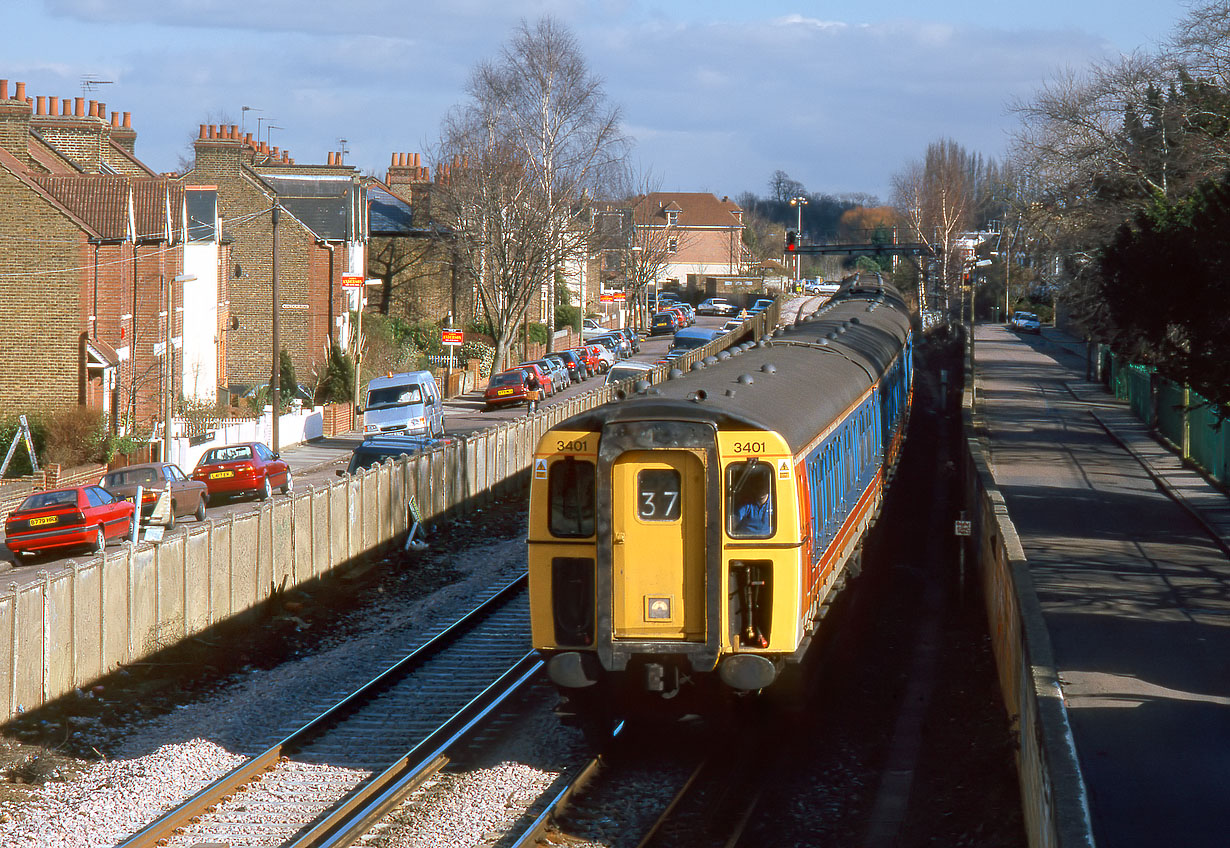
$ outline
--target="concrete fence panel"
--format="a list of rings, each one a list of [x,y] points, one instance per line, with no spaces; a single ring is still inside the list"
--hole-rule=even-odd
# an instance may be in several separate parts
[[[238,611],[239,606],[236,600],[234,559],[233,554],[233,519],[222,522],[210,521],[207,525],[207,533],[211,557],[209,571],[209,601],[210,625],[217,623]]]
[[[378,493],[379,477],[384,467],[376,466],[361,477],[359,490],[355,494],[359,507],[357,515],[358,519],[356,526],[359,531],[356,537],[357,544],[352,548],[351,555],[357,557],[377,544],[377,531],[379,518]]]
[[[101,648],[100,652],[103,671],[109,671],[130,658],[129,643],[129,577],[132,571],[130,560],[134,552],[128,548],[123,553],[106,558],[100,569]]]
[[[295,500],[291,498],[281,498],[273,500],[270,512],[271,528],[271,583],[277,587],[292,586],[295,584],[294,519]]]
[[[384,464],[376,480],[376,498],[373,508],[376,519],[376,538],[378,543],[382,543],[391,537],[393,524],[391,491],[396,470],[401,464],[400,457],[398,461]]]
[[[158,600],[158,581],[157,558],[154,547],[147,544],[138,547],[129,560],[129,621],[128,658],[147,655],[161,648],[158,639],[159,623],[157,618]]]
[[[154,547],[157,569],[157,584],[156,588],[158,631],[157,641],[160,647],[172,646],[185,636],[185,586],[184,535],[177,535]]]
[[[327,572],[334,561],[331,552],[332,537],[330,512],[331,506],[331,494],[335,486],[331,485],[312,490],[310,501],[310,532],[312,536],[311,551],[312,555],[311,564],[313,577]]]
[[[16,584],[10,584],[7,590],[0,594],[0,662],[8,674],[8,683],[0,694],[0,710],[4,711],[3,715],[13,715],[17,703],[14,689],[17,682],[19,653],[17,649],[17,591]]]
[[[245,515],[237,516],[231,524],[232,614],[236,614],[253,606],[259,598],[259,549],[260,513],[250,513]]]
[[[334,483],[328,491],[329,513],[329,543],[327,548],[330,563],[339,563],[349,559],[350,529],[356,517],[351,512],[350,490],[357,485],[357,476]]]
[[[74,601],[75,571],[78,566],[74,564],[73,569],[49,576],[44,583],[45,599],[44,612],[45,618],[44,697],[55,698],[71,691],[75,684],[74,651],[63,649],[74,644],[75,605]]]
[[[292,501],[293,562],[291,566],[292,583],[298,584],[310,580],[316,573],[313,563],[316,538],[316,530],[312,518],[313,511],[316,503],[316,495],[315,490],[297,493]]]
[[[397,536],[409,529],[408,504],[408,482],[409,468],[407,462],[398,462],[391,471],[389,496],[391,525],[390,530],[390,539]]]
[[[43,676],[46,645],[43,634],[44,616],[44,597],[43,584],[39,583],[26,587],[16,594],[16,613],[13,640],[17,658],[14,669],[13,696],[15,710],[33,708],[44,701]]]
[[[255,588],[255,602],[260,602],[269,596],[270,588],[274,582],[272,500],[262,503],[256,514],[258,523],[257,538],[257,568]]]
[[[72,650],[73,654],[72,660],[76,679],[80,681],[95,679],[103,674],[105,668],[103,653],[104,638],[103,617],[103,575],[109,561],[113,562],[115,557],[99,559],[74,567],[74,629]]]
[[[212,577],[210,543],[211,534],[208,528],[194,527],[184,538],[184,619],[185,633],[191,635],[206,629],[212,623],[211,606],[213,594],[210,586]]]

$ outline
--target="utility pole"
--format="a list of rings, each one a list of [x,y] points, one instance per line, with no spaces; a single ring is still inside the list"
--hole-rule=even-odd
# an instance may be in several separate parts
[[[280,317],[279,263],[278,252],[279,243],[278,226],[281,211],[280,206],[276,198],[271,211],[272,233],[272,358],[273,364],[270,384],[273,409],[271,447],[274,453],[279,453],[280,432],[279,427],[280,407]]]

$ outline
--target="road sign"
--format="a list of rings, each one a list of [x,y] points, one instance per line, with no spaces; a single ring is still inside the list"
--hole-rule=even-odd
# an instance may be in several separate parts
[[[344,289],[361,289],[364,284],[364,277],[361,275],[347,274],[343,274],[342,279],[342,285]]]
[[[972,522],[968,520],[955,520],[954,534],[957,536],[962,536],[967,537],[972,535]]]
[[[459,329],[444,328],[442,331],[442,344],[449,346],[454,346],[463,344],[464,340],[464,331]]]

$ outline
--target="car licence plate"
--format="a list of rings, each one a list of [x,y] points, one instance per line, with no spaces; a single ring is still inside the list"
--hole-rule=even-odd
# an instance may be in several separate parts
[[[53,524],[58,521],[58,516],[43,516],[45,517],[34,518],[29,520],[29,527]]]
[[[497,396],[507,396],[513,394],[514,390],[512,389],[503,389],[497,391]]]
[[[213,472],[209,475],[210,479],[217,479],[233,477],[235,472],[228,470],[224,471]]]

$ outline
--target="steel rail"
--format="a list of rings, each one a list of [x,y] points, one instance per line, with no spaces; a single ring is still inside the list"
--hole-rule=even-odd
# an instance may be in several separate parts
[[[479,729],[510,698],[536,677],[545,664],[531,651],[435,731],[383,772],[367,781],[331,811],[289,842],[283,843],[283,848],[339,848],[353,843],[430,777],[450,761],[449,751]]]
[[[219,802],[274,768],[281,759],[294,753],[310,740],[385,691],[401,679],[453,644],[524,589],[528,576],[522,575],[504,586],[492,596],[395,664],[348,695],[300,728],[203,789],[181,804],[124,841],[116,848],[158,848],[160,840],[192,823],[195,818],[211,811]]]

